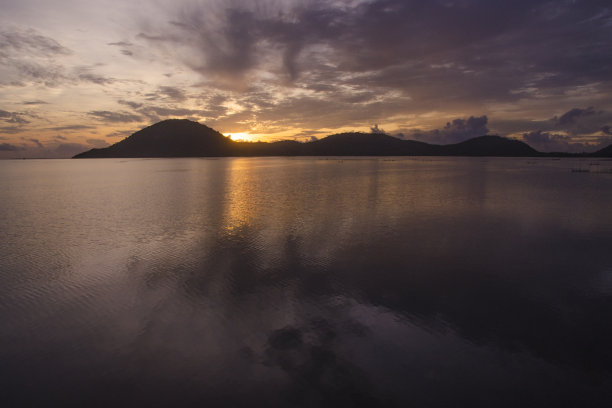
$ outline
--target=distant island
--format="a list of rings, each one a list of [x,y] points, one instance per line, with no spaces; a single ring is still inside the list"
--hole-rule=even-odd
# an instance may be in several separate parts
[[[411,140],[404,140],[381,133],[344,133],[331,135],[322,139],[303,143],[289,140],[274,142],[246,142],[234,141],[208,126],[185,119],[168,119],[147,127],[108,147],[92,149],[74,156],[73,158],[137,158],[160,157],[243,157],[266,156],[482,156],[505,157],[612,157],[612,145],[593,153],[572,154],[568,153],[545,153],[539,152],[523,142],[498,136],[484,135],[457,144],[437,145]]]

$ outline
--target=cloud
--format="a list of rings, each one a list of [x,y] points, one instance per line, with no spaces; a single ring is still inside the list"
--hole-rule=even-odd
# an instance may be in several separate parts
[[[256,60],[254,46],[257,41],[255,34],[255,23],[253,13],[247,10],[241,10],[230,8],[223,10],[213,4],[208,4],[202,7],[194,5],[192,10],[185,10],[188,5],[176,16],[176,20],[163,31],[152,33],[140,33],[139,38],[146,40],[153,45],[166,43],[183,49],[188,48],[193,51],[180,56],[188,67],[195,71],[230,85],[230,80],[239,81],[247,71],[255,66]]]
[[[64,125],[66,126],[51,127],[50,130],[61,131],[69,131],[82,130],[95,129],[95,127],[94,126],[86,125]]]
[[[37,147],[42,148],[44,148],[44,146],[38,139],[32,138],[27,139],[27,140],[37,145]]]
[[[587,108],[574,108],[566,112],[558,117],[556,116],[551,119],[552,124],[551,129],[571,134],[575,136],[592,134],[601,131],[612,119],[612,113],[604,110],[598,110],[591,106]]]
[[[18,86],[23,87],[33,83],[40,84],[50,87],[55,87],[65,84],[72,84],[80,82],[89,82],[102,85],[108,85],[117,81],[113,78],[108,78],[94,72],[92,67],[84,66],[78,66],[72,69],[67,69],[65,65],[65,58],[74,55],[73,51],[63,46],[54,39],[42,35],[33,30],[14,30],[0,32],[0,85]],[[39,101],[32,101],[35,103],[23,103],[33,105],[42,103]]]
[[[95,67],[87,66],[82,66],[74,68],[74,75],[77,80],[85,82],[89,82],[100,85],[107,85],[115,83],[116,79],[104,76],[94,72]]]
[[[122,100],[118,100],[118,103],[124,105],[131,107],[132,109],[136,109],[142,107],[143,105],[144,104],[130,101]]]
[[[553,133],[539,130],[527,133],[522,135],[524,141],[537,150],[545,152],[573,152],[578,153],[595,151],[604,147],[612,143],[612,138],[608,137],[599,137],[592,141],[588,142],[570,135]]]
[[[49,103],[41,100],[33,100],[31,101],[25,101],[21,103],[24,105],[38,105],[47,104]]]
[[[21,125],[22,124],[27,124],[31,122],[27,120],[22,117],[21,114],[14,112],[13,111],[11,118],[7,120],[4,121],[8,123],[13,123]]]
[[[315,7],[315,2],[310,2],[305,8],[296,8],[290,3],[274,5],[270,2],[263,1],[256,5],[236,2],[210,2],[206,4],[188,3],[174,17],[170,24],[162,27],[156,25],[154,29],[143,27],[143,32],[138,36],[154,46],[165,47],[175,53],[191,69],[207,79],[212,79],[221,87],[237,88],[241,86],[245,88],[253,70],[263,66],[272,72],[280,67],[291,80],[297,78],[299,71],[297,61],[303,48],[318,38],[327,28],[332,21],[331,14],[338,15],[337,11],[328,10],[324,7]],[[270,66],[271,62],[277,66]]]
[[[598,2],[565,2],[557,4],[552,16],[549,2],[541,0],[503,5],[498,2],[467,1],[459,2],[388,0],[356,2],[329,2],[313,1],[281,3],[263,0],[256,2],[188,2],[178,11],[167,8],[164,14],[172,16],[170,25],[157,22],[143,23],[140,38],[155,48],[178,59],[213,86],[239,87],[243,91],[263,78],[258,73],[265,72],[265,81],[274,76],[277,83],[305,80],[317,76],[335,79],[324,84],[336,89],[344,79],[361,88],[396,88],[424,103],[456,102],[494,100],[517,101],[526,94],[516,90],[527,90],[537,96],[562,94],[586,85],[612,80],[612,72],[602,68],[612,63],[612,46],[608,40],[612,32],[609,21],[612,12]],[[604,92],[599,85],[592,85],[597,92]]]
[[[459,118],[447,123],[443,128],[425,132],[421,131],[413,131],[411,137],[415,139],[430,143],[441,144],[447,144],[458,143],[474,137],[482,136],[488,134],[489,130],[487,126],[488,119],[486,115],[478,117],[471,116],[467,119],[463,119]]]
[[[0,126],[0,133],[9,134],[15,134],[20,133],[25,131],[25,129],[23,127],[19,126]]]
[[[128,113],[105,111],[91,111],[87,113],[87,114],[98,119],[100,119],[106,122],[117,123],[121,123],[138,122],[142,121],[142,117],[132,114]]]
[[[65,47],[55,40],[40,34],[34,30],[23,30],[13,28],[0,31],[0,85],[23,86],[30,82],[41,83],[51,87],[66,79],[63,67],[56,62],[57,58],[71,55],[72,51]]]
[[[1,110],[0,111],[0,120],[6,123],[15,124],[19,126],[30,123],[31,122],[27,120],[22,117],[23,114],[18,112],[12,112]]]
[[[11,53],[35,53],[42,56],[51,57],[59,55],[70,55],[72,52],[52,38],[44,36],[32,29],[24,30],[15,29],[0,31],[0,49],[4,55]]]
[[[585,109],[574,108],[560,116],[556,121],[559,126],[565,126],[574,124],[580,118],[592,116],[598,114],[593,107],[589,107]]]
[[[496,119],[494,129],[504,131],[517,137],[521,137],[536,149],[544,151],[573,152],[591,151],[609,142],[608,136],[612,136],[611,128],[608,124],[612,122],[612,112],[592,106],[585,108],[577,107],[570,109],[559,115],[546,120],[529,120],[525,119],[515,120]]]
[[[97,74],[91,73],[83,73],[78,75],[78,78],[83,81],[87,82],[91,82],[96,84],[103,85],[111,84],[115,82],[115,79],[102,76]]]
[[[168,99],[175,102],[181,102],[187,99],[183,90],[177,87],[167,86],[160,86],[156,92],[151,93],[147,94],[147,99],[150,100],[164,99]]]
[[[155,106],[149,106],[139,109],[138,108],[138,112],[145,116],[153,121],[158,121],[164,118],[173,117],[194,117],[192,116],[204,113],[202,111],[182,108],[174,108]]]
[[[16,146],[12,144],[6,143],[0,143],[0,151],[13,151],[24,150],[20,147]]]
[[[133,45],[134,44],[128,41],[118,41],[120,42],[115,42],[107,43],[107,45],[123,47],[128,47]]]
[[[32,83],[41,84],[50,87],[55,87],[64,82],[69,81],[64,71],[64,67],[52,61],[36,61],[11,59],[4,62],[3,66],[0,65],[2,76],[0,76],[0,85],[4,85],[24,87]]]

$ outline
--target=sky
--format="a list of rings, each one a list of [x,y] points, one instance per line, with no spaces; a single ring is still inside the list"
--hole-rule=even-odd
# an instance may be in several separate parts
[[[0,158],[41,157],[68,157],[88,149],[113,144],[144,127],[168,118],[185,118],[201,122],[235,139],[271,141],[285,139],[308,141],[345,131],[383,132],[401,138],[442,144],[453,143],[489,133],[522,140],[541,151],[593,151],[612,143],[612,6],[609,1],[469,0],[240,0],[0,0]]]

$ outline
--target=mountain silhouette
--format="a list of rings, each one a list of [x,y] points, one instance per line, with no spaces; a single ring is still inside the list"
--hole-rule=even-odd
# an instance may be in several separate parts
[[[447,145],[437,145],[411,140],[404,140],[380,133],[362,133],[358,132],[335,134],[319,140],[305,143],[294,141],[264,142],[242,142],[234,141],[208,126],[185,119],[168,119],[138,131],[121,141],[105,148],[97,148],[78,154],[74,158],[204,157],[249,156],[484,156],[527,157],[550,156],[550,154],[540,153],[523,142],[496,136],[481,136],[460,143]],[[593,154],[594,157],[612,157],[612,145]]]

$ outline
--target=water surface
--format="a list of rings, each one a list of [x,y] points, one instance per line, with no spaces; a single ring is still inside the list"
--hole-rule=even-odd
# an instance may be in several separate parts
[[[256,401],[269,406],[468,406],[475,407],[608,406],[612,405],[612,161],[564,159],[418,158],[226,158],[222,159],[36,160],[0,162],[0,375],[3,406],[253,406]]]

